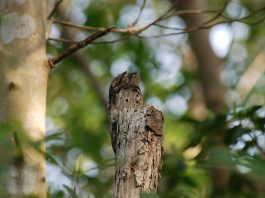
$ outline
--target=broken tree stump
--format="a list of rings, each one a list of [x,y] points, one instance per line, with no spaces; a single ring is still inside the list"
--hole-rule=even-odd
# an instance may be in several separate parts
[[[124,72],[112,80],[109,91],[109,118],[111,126],[110,129],[112,144],[116,159],[114,192],[114,198],[139,198],[141,192],[156,193],[158,189],[158,185],[160,177],[160,172],[162,167],[163,145],[162,147],[163,135],[163,116],[161,112],[150,105],[143,104],[143,97],[139,85],[139,79],[140,77],[138,73],[130,73]]]

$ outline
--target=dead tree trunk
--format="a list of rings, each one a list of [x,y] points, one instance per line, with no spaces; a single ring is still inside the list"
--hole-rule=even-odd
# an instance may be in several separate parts
[[[143,104],[143,98],[139,86],[139,74],[135,73],[127,73],[125,72],[117,76],[111,83],[109,95],[109,117],[111,125],[111,136],[113,149],[116,157],[116,168],[114,190],[114,198],[139,198],[141,192],[157,192],[162,164],[163,146],[162,148],[163,132],[163,116],[161,112],[157,110],[152,106]]]

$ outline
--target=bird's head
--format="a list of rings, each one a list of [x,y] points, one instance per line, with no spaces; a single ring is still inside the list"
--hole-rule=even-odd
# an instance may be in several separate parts
[[[121,87],[138,86],[139,86],[140,77],[139,73],[135,72],[131,73],[127,73],[126,71],[120,74],[116,77],[113,80],[111,84],[112,89],[116,91],[117,90],[121,88]]]

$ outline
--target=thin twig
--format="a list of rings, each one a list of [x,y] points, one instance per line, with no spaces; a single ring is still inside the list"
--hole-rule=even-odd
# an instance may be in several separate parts
[[[154,26],[157,26],[164,29],[175,30],[179,31],[183,31],[187,28],[185,28],[171,27],[159,24],[154,24]]]
[[[226,6],[228,1],[226,0],[225,5],[219,10],[182,10],[176,11],[172,13],[172,8],[170,9],[161,16],[152,22],[148,24],[140,26],[136,26],[125,28],[112,28],[109,32],[124,33],[130,34],[121,38],[109,41],[102,41],[92,42],[92,44],[110,44],[121,41],[125,40],[133,35],[139,38],[156,38],[168,36],[178,35],[182,34],[189,33],[199,30],[208,29],[216,25],[225,23],[240,22],[245,23],[249,25],[256,25],[260,23],[265,20],[265,16],[258,20],[254,22],[250,23],[243,21],[260,13],[265,10],[265,6],[252,12],[248,15],[239,19],[232,19],[227,17],[222,14]],[[194,15],[212,13],[216,13],[217,11],[217,15],[201,24],[201,25],[195,27],[185,28],[170,27],[163,25],[159,24],[160,21],[167,19],[172,16],[179,15],[185,15],[187,14]],[[142,32],[152,26],[157,26],[164,29],[176,30],[178,32],[174,32],[166,34],[147,36],[142,36],[138,34]],[[56,23],[67,26],[85,30],[89,30],[106,31],[106,28],[102,27],[83,26],[77,25],[67,21],[54,20],[53,22]],[[76,42],[64,39],[49,38],[49,40],[53,40],[59,42],[72,43]],[[225,20],[214,23],[211,23],[220,17],[221,15]]]
[[[104,89],[98,78],[93,73],[91,70],[91,67],[90,62],[84,51],[79,51],[78,53],[74,53],[73,56],[74,60],[75,58],[79,67],[80,66],[86,74],[87,77],[91,84],[92,89],[94,89],[94,91],[98,97],[98,98],[101,103],[103,108],[107,111],[107,107],[108,101],[104,92]],[[62,34],[67,40],[74,40],[76,34],[77,33],[69,28],[63,27],[61,28]],[[67,17],[65,15],[65,10],[59,8],[58,17],[63,19],[67,19]],[[91,44],[96,41],[94,39]],[[111,30],[112,29],[108,30],[111,31]]]
[[[107,41],[96,41],[91,43],[94,44],[98,44],[96,45],[105,44],[112,44],[118,42],[120,42],[126,40],[132,36],[133,35],[127,35],[129,36],[120,37],[122,38]]]
[[[116,42],[121,41],[127,40],[130,36],[126,36],[124,37],[120,37],[122,38],[106,41],[95,41],[90,44],[111,44]],[[78,43],[78,41],[75,41],[61,38],[57,38],[49,37],[48,40],[57,42],[61,43],[65,43],[72,44]]]
[[[244,17],[237,19],[232,19],[223,15],[221,16],[229,22],[239,22],[249,25],[256,25],[262,22],[263,20],[264,22],[265,17],[264,15],[261,19],[260,19],[254,22],[247,22],[243,21],[253,16],[257,15],[263,11],[265,10],[265,6],[263,6],[263,7],[252,12],[248,15]]]
[[[166,17],[170,12],[174,11],[174,7],[172,5],[172,7],[168,9],[165,13],[149,24],[145,26],[140,30],[136,33],[138,34],[142,32],[158,22],[164,19],[164,17]]]
[[[55,19],[51,22],[58,24],[66,26],[75,28],[83,30],[92,31],[103,31],[107,28],[103,27],[97,27],[87,26],[77,25],[68,21],[60,20],[55,20]],[[111,31],[113,32],[115,29],[114,27]]]
[[[208,20],[201,24],[201,26],[204,26],[211,23],[219,18],[223,13],[228,4],[229,1],[227,0],[225,0],[225,2],[223,6],[220,10],[217,14],[215,14],[217,15],[212,18]]]
[[[254,26],[259,24],[265,20],[265,16],[262,17],[262,18],[256,21],[251,23],[243,22],[241,23],[245,23],[245,24]]]
[[[228,20],[226,20],[217,22],[213,24],[206,26],[198,25],[200,26],[189,28],[184,28],[170,27],[158,24],[156,23],[152,25],[160,27],[164,29],[176,30],[180,32],[174,32],[166,34],[157,35],[147,36],[143,36],[135,34],[133,34],[139,38],[157,38],[169,36],[173,36],[183,34],[194,32],[199,30],[208,29],[216,25],[227,23],[238,22],[244,23],[250,25],[257,25],[263,21],[265,20],[265,16],[258,20],[252,23],[248,23],[243,21],[244,20],[258,14],[259,13],[264,10],[265,10],[265,7],[264,7],[240,19],[234,19],[222,17]],[[109,41],[100,41],[92,42],[92,44],[112,44],[118,42],[123,41],[129,38],[131,36],[129,35],[118,39],[117,39]],[[75,42],[73,41],[69,41],[62,39],[55,39],[49,38],[49,40],[54,40],[60,42]]]
[[[68,40],[70,39],[58,38],[50,37],[47,39],[53,41],[57,42],[66,43],[73,44],[78,43],[78,41]]]
[[[64,0],[57,0],[57,2],[55,4],[53,9],[47,18],[50,19],[51,19],[51,18],[59,6],[62,2]]]
[[[173,10],[171,8],[161,16],[159,17],[154,21],[148,24],[139,26],[134,26],[126,28],[114,28],[110,31],[112,32],[121,33],[128,33],[133,34],[141,32],[146,29],[153,25],[158,23],[159,21],[164,20],[172,16],[178,15],[195,14],[197,15],[198,14],[210,13],[217,12],[216,10],[180,10],[170,14],[167,13]],[[104,27],[99,27],[87,26],[77,25],[72,23],[68,21],[58,20],[53,20],[53,23],[75,28],[90,31],[105,31],[106,28]]]
[[[197,15],[198,14],[210,13],[217,12],[217,10],[181,10],[177,11],[172,14],[168,15],[168,12],[172,11],[172,8],[171,8],[161,16],[154,21],[152,23],[140,26],[136,26],[125,28],[113,28],[110,30],[111,32],[122,33],[128,33],[136,35],[136,33],[139,33],[153,25],[159,26],[166,29],[184,30],[185,29],[181,29],[169,28],[156,23],[160,21],[168,18],[168,16],[178,15],[193,14]],[[107,29],[104,27],[99,27],[87,26],[77,25],[72,23],[68,21],[58,20],[53,20],[53,23],[55,23],[66,26],[84,30],[91,31],[104,31]],[[93,42],[93,44],[110,44],[121,41],[125,40],[131,36],[126,36],[121,38],[109,41],[101,41]],[[51,37],[47,40],[52,40],[57,42],[72,43],[76,43],[75,41],[59,38],[53,38]]]
[[[92,31],[104,31],[108,28],[103,27],[99,27],[87,26],[77,25],[72,23],[68,21],[57,20],[53,20],[53,23],[61,24],[62,25],[79,29],[83,30]],[[137,32],[138,32],[146,27],[146,25],[142,25],[144,26],[137,26],[126,28],[113,28],[110,30],[111,32],[122,33],[129,33],[133,34]]]
[[[90,44],[98,44],[96,45],[105,44],[112,44],[117,42],[126,40],[130,37],[132,36],[130,34],[129,36],[125,36],[118,39],[111,40],[107,41],[95,41]],[[78,43],[78,41],[68,40],[70,39],[57,38],[49,37],[48,40],[49,40],[62,43],[66,43],[71,44]]]
[[[90,44],[95,40],[105,35],[110,32],[112,28],[108,28],[104,30],[106,31],[98,31],[93,34],[87,38],[75,44],[74,44],[70,47],[64,52],[56,57],[49,59],[49,62],[52,69],[54,66],[55,65],[78,50]]]
[[[126,28],[114,28],[110,31],[112,32],[121,33],[128,33],[133,34],[141,32],[151,26],[159,22],[159,21],[167,19],[170,16],[174,16],[171,14],[169,15],[168,12],[172,11],[172,8],[159,17],[154,21],[148,24],[139,26],[135,26]],[[103,27],[99,27],[87,26],[77,25],[72,23],[68,21],[58,20],[53,20],[53,23],[75,28],[90,31],[103,31],[107,28]],[[196,14],[211,13],[215,11],[213,10],[181,10],[173,13],[175,14],[174,15]]]
[[[202,28],[211,28],[212,26],[224,23],[240,22],[243,23],[250,25],[257,25],[263,21],[264,21],[265,17],[264,15],[263,18],[260,19],[252,23],[245,22],[243,21],[249,18],[259,14],[261,12],[265,10],[265,6],[252,12],[248,15],[244,17],[237,19],[233,19],[226,17],[222,17],[228,20],[221,21],[217,23],[213,24],[212,24],[209,26],[205,26]]]
[[[216,25],[227,23],[230,23],[235,22],[235,21],[244,23],[243,20],[245,20],[251,17],[256,15],[265,10],[265,7],[263,7],[254,11],[248,15],[239,19],[234,19],[228,18],[227,20],[221,21],[205,26],[205,23],[202,24],[198,26],[189,28],[185,28],[181,29],[182,28],[175,29],[180,31],[176,32],[174,32],[166,34],[157,35],[147,36],[143,36],[139,35],[140,38],[157,38],[161,37],[178,35],[186,33],[190,33],[195,31],[204,29],[208,29]],[[251,24],[252,25],[256,25],[265,20],[265,15],[263,18]],[[173,29],[173,27],[171,27],[163,26],[163,28],[169,29]],[[155,25],[162,26],[158,24],[157,24]]]
[[[189,15],[196,15],[205,14],[216,13],[220,11],[219,9],[217,10],[201,10],[197,9],[199,10],[181,10],[175,11],[168,15],[164,17],[163,16],[163,20],[167,19],[174,16]]]
[[[135,26],[139,20],[142,14],[144,8],[146,4],[146,0],[143,0],[143,3],[142,4],[139,12],[138,15],[135,20],[132,24],[132,26]]]

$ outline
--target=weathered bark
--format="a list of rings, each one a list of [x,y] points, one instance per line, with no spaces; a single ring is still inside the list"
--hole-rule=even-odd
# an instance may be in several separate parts
[[[139,75],[134,73],[130,74],[123,73],[113,80],[110,89],[109,116],[111,127],[111,132],[112,144],[116,157],[116,167],[114,191],[114,198],[139,198],[141,192],[157,192],[162,164],[163,146],[162,148],[163,132],[163,117],[161,112],[157,110],[152,106],[143,104],[143,98],[139,86]]]
[[[49,70],[46,54],[45,28],[46,18],[46,1],[24,0],[1,0],[0,5],[1,16],[0,35],[0,107],[0,123],[13,122],[19,123],[21,127],[9,132],[15,134],[15,140],[9,140],[13,147],[19,147],[21,155],[18,162],[9,164],[9,169],[5,179],[5,188],[7,192],[16,196],[24,197],[26,195],[35,195],[39,197],[46,197],[45,176],[45,159],[43,155],[36,151],[33,147],[24,144],[20,137],[25,136],[32,141],[40,140],[44,138],[47,79]],[[40,149],[45,149],[43,144]]]
[[[212,112],[217,114],[224,111],[225,106],[226,108],[225,99],[225,91],[220,79],[220,67],[221,63],[220,59],[216,56],[210,44],[209,37],[209,30],[201,30],[189,34],[189,39],[193,50],[198,62],[198,71],[200,82],[201,82],[204,96],[204,99],[207,106]],[[230,174],[227,170],[220,168],[213,168],[212,173],[213,185],[214,191],[218,191],[226,187],[229,181]],[[207,9],[207,1],[201,0],[175,0],[177,9],[192,9],[190,10],[198,9],[202,10]],[[197,27],[209,19],[202,15],[183,15],[183,18],[186,23],[188,27]],[[210,139],[210,144],[217,146],[224,147],[223,138],[224,140],[223,134],[215,134],[215,136]]]

